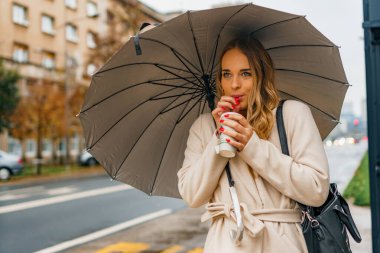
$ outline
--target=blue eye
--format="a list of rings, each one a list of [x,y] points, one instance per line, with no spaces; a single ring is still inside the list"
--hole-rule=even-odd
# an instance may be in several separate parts
[[[248,76],[252,76],[250,72],[246,71],[244,71],[243,73],[242,71],[242,76],[247,77]]]
[[[222,74],[223,78],[226,78],[231,77],[231,74],[228,72],[223,72]]]

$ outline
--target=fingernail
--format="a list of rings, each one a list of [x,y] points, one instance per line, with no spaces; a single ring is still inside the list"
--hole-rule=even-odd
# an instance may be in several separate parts
[[[222,110],[224,110],[225,112],[226,108],[222,106],[222,108],[221,106]]]
[[[225,121],[222,119],[221,118],[220,123],[223,123]]]
[[[224,131],[224,128],[222,127],[221,126],[219,130],[222,132]]]
[[[231,140],[227,138],[226,140],[229,144],[230,141]]]
[[[239,102],[240,101],[240,97],[235,97],[235,102]]]
[[[235,107],[236,106],[232,105],[232,109],[235,109]]]
[[[225,114],[224,117],[228,118],[229,116],[229,114]]]

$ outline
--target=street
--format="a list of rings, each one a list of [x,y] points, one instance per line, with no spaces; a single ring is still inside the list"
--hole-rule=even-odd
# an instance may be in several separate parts
[[[14,189],[5,190],[1,189],[0,196],[0,218],[1,236],[0,252],[5,253],[28,253],[38,251],[87,234],[122,223],[129,220],[162,210],[169,210],[166,214],[184,207],[183,201],[160,197],[149,198],[146,194],[131,188],[118,182],[111,182],[107,176],[98,177],[79,180],[70,180]]]
[[[193,241],[192,234],[198,238],[205,238],[195,231],[197,227],[202,228],[202,234],[206,232],[204,225],[200,226],[196,223],[192,226],[181,228],[191,230],[184,239],[180,236],[174,237],[177,242],[169,238],[173,233],[164,233],[164,231],[173,231],[173,227],[181,227],[180,223],[166,222],[160,225],[160,217],[166,218],[170,214],[185,208],[183,201],[161,197],[149,197],[145,194],[119,182],[111,181],[107,175],[82,179],[60,181],[22,187],[0,187],[0,217],[1,237],[0,252],[4,253],[43,252],[57,252],[65,250],[70,252],[81,245],[88,244],[97,239],[101,241],[103,237],[120,231],[124,231],[141,223],[151,220],[156,220],[155,231],[163,231],[158,241],[166,241],[166,245],[189,244],[188,240]],[[326,147],[330,168],[331,181],[337,183],[341,191],[346,186],[358,165],[367,147],[367,142],[354,145],[336,146]],[[123,235],[122,238],[139,238],[135,232],[132,237]],[[146,239],[153,243],[156,239],[147,235]],[[85,250],[77,252],[94,252]],[[138,233],[142,233],[140,228]]]

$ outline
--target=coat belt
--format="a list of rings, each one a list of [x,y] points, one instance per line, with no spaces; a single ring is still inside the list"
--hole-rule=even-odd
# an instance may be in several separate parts
[[[288,223],[301,223],[301,211],[298,209],[260,209],[249,211],[248,207],[245,203],[241,202],[240,204],[243,220],[244,226],[248,233],[251,237],[255,237],[259,236],[262,232],[265,225],[263,221],[279,222]],[[206,204],[206,212],[202,215],[201,220],[203,222],[212,219],[222,218],[224,216],[231,219],[236,222],[236,217],[233,210],[232,206],[222,202],[215,202]]]

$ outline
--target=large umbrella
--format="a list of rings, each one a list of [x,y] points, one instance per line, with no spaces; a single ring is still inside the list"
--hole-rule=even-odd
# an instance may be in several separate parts
[[[338,48],[307,21],[304,16],[295,15],[250,4],[236,6],[187,12],[129,40],[93,77],[80,116],[85,135],[86,145],[89,151],[102,165],[113,179],[129,184],[151,195],[180,197],[177,186],[177,173],[183,162],[189,128],[199,115],[210,111],[213,106],[219,55],[226,43],[238,36],[252,36],[260,41],[273,59],[276,71],[276,85],[282,98],[299,100],[309,105],[319,129],[322,138],[325,138],[338,122],[343,101],[348,85],[339,54]]]

